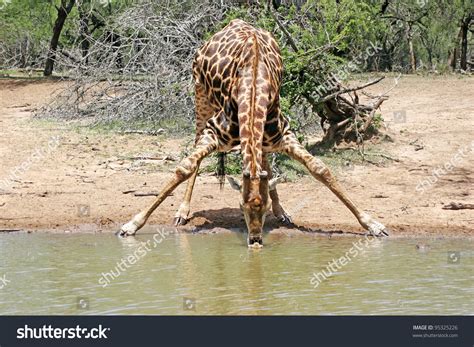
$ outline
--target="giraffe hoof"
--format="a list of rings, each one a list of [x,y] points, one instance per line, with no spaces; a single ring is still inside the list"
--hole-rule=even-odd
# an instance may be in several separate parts
[[[183,217],[175,217],[173,223],[176,226],[181,226],[187,224],[188,221],[187,218]]]
[[[373,236],[380,237],[389,236],[389,234],[387,228],[381,223],[377,221],[372,221],[369,225],[368,230],[369,234]]]
[[[121,237],[125,237],[126,235],[126,233],[122,232],[124,231],[120,229],[120,231],[119,229],[116,233],[115,231],[115,235]]]
[[[138,226],[132,221],[131,221],[122,226],[121,230],[116,234],[121,237],[132,236],[137,232],[138,228]]]
[[[280,223],[284,225],[293,225],[293,222],[291,216],[285,213],[284,214],[278,217],[277,217]]]

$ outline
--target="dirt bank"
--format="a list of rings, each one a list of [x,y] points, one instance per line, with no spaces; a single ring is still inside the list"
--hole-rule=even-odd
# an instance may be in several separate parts
[[[135,193],[158,192],[173,169],[187,140],[181,141],[135,134],[125,135],[95,132],[61,123],[45,123],[32,119],[32,110],[45,102],[55,90],[61,87],[61,82],[45,81],[0,80],[0,229],[43,230],[91,230],[112,231],[153,200],[153,196],[134,196]],[[381,109],[394,142],[385,142],[379,145],[379,152],[397,160],[389,160],[382,166],[368,164],[351,166],[337,171],[337,176],[355,202],[385,223],[395,236],[474,236],[474,210],[447,210],[442,207],[452,202],[474,203],[473,190],[474,174],[473,145],[474,78],[403,76]],[[297,224],[296,231],[317,230],[322,233],[338,230],[347,233],[362,232],[356,220],[326,188],[309,177],[278,186],[282,203]],[[238,193],[227,187],[220,193],[216,177],[201,175],[197,182],[191,208],[192,219],[184,231],[196,227],[207,231],[221,228],[245,228],[238,204]],[[150,224],[170,225],[185,189],[183,184],[151,217]],[[387,79],[383,85],[374,86],[373,93],[387,88],[394,81]],[[266,225],[278,229],[278,223],[270,216]],[[137,160],[141,156],[159,157],[163,160]],[[281,227],[274,232],[288,232]]]

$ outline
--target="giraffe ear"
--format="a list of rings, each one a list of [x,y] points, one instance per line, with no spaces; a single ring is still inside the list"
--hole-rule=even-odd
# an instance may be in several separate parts
[[[236,191],[241,191],[242,185],[241,187],[241,183],[237,180],[230,176],[226,176],[228,181],[233,189],[238,190]]]
[[[286,180],[284,176],[278,176],[280,177],[273,178],[270,180],[269,185],[269,191],[275,190],[276,189],[276,185],[280,183],[285,181]]]

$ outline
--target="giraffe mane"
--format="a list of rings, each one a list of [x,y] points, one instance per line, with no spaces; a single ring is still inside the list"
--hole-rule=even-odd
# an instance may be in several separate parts
[[[252,68],[252,79],[251,94],[249,112],[249,129],[250,135],[249,140],[249,144],[251,152],[251,164],[250,169],[251,173],[251,177],[256,177],[257,173],[257,168],[256,155],[255,151],[256,145],[254,130],[255,111],[255,107],[257,94],[257,72],[259,61],[259,52],[258,41],[254,32],[248,37],[253,39],[252,46],[253,55]]]

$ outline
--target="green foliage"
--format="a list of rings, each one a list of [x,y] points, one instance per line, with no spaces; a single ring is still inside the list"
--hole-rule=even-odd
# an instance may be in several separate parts
[[[316,131],[318,122],[314,115],[323,113],[322,106],[315,106],[318,100],[334,91],[337,83],[347,80],[351,71],[365,70],[368,60],[364,53],[370,42],[377,43],[377,35],[383,26],[377,18],[379,8],[368,1],[342,0],[337,2],[332,0],[308,0],[301,9],[297,9],[294,5],[289,7],[280,7],[277,14],[284,25],[294,43],[284,34],[270,11],[259,8],[238,7],[228,12],[221,26],[212,30],[207,36],[222,28],[235,18],[240,18],[268,31],[273,33],[280,46],[284,67],[284,78],[281,91],[281,105],[283,113],[288,116],[292,127],[298,134]],[[337,76],[337,81],[328,84],[328,76]],[[364,57],[354,62],[354,57]],[[308,99],[314,101],[312,105],[307,103]]]
[[[41,39],[49,36],[53,21],[54,14],[50,3],[46,1],[24,0],[12,0],[11,2],[3,4],[3,8],[0,11],[0,38],[2,42],[7,42],[11,43],[19,38],[15,33],[27,34],[35,40],[41,40]]]
[[[231,152],[226,155],[225,164],[225,170],[227,175],[236,175],[242,173],[242,155]],[[215,153],[210,156],[209,164],[202,167],[202,172],[215,173],[218,171],[218,155],[219,154]]]
[[[203,38],[204,40],[235,18],[241,18],[274,33],[282,45],[282,51],[288,77],[282,91],[283,95],[289,98],[291,104],[299,101],[298,96],[310,89],[310,85],[317,81],[329,71],[348,61],[366,48],[368,42],[384,42],[387,49],[380,56],[363,63],[359,68],[363,71],[367,68],[403,68],[408,65],[407,46],[403,22],[393,18],[393,14],[401,14],[406,17],[415,18],[420,14],[426,13],[415,25],[413,42],[418,64],[422,67],[430,67],[434,64],[440,66],[446,63],[449,53],[458,43],[456,39],[460,22],[465,15],[474,11],[474,2],[470,0],[439,0],[435,1],[391,0],[385,14],[381,12],[383,2],[368,0],[307,0],[301,8],[281,6],[278,10],[288,30],[298,44],[298,51],[294,52],[268,12],[261,7],[248,7],[245,2],[233,2],[224,19],[217,27],[209,28]],[[56,7],[67,0],[3,0],[0,12],[0,46],[9,47],[23,43],[22,50],[28,49],[32,58],[22,60],[23,67],[44,56],[56,17]],[[72,47],[78,42],[79,7],[85,13],[95,18],[95,27],[98,21],[105,21],[137,3],[132,0],[79,0],[75,5],[66,22],[60,40],[61,47]],[[184,13],[194,12],[202,4],[189,1],[170,0],[166,2],[156,2],[157,8],[165,6],[168,11],[175,13],[177,18]],[[333,48],[321,54],[313,50],[332,43]],[[97,36],[102,34],[100,24],[93,34]],[[315,75],[306,70],[320,72]],[[390,60],[387,64],[384,59]]]
[[[376,127],[374,128],[379,129],[382,125],[384,121],[384,120],[381,114],[380,113],[376,113],[374,116],[373,122],[372,122],[371,126]]]
[[[32,66],[41,67],[48,48],[57,14],[57,8],[61,6],[61,3],[66,4],[70,0],[12,0],[4,1],[0,0],[0,37],[0,48],[6,51],[11,51],[10,55],[18,55],[15,66],[22,67]],[[81,0],[76,2],[65,23],[61,34],[59,44],[60,48],[69,48],[74,47],[79,39],[79,6],[90,16],[94,15],[96,23],[104,22],[107,17],[112,17],[133,4],[133,0],[109,0],[105,2],[97,0]],[[97,36],[102,35],[100,23],[93,35]],[[10,61],[3,55],[0,59],[0,66]]]
[[[140,0],[78,0],[67,19],[60,38],[59,49],[71,55],[70,65],[56,63],[56,72],[63,65],[62,74],[67,74],[72,64],[81,60],[81,45],[80,19],[85,16],[90,26],[90,42],[106,42],[87,63],[90,67],[94,59],[103,61],[103,71],[111,72],[103,80],[126,80],[127,82],[140,80],[141,88],[150,88],[142,94],[146,102],[154,92],[164,100],[174,100],[159,107],[154,103],[141,103],[148,106],[131,110],[121,107],[127,104],[115,98],[107,102],[111,120],[125,116],[129,119],[153,119],[158,126],[174,131],[178,129],[191,129],[191,88],[184,90],[191,82],[190,67],[192,53],[198,45],[237,17],[273,33],[281,48],[285,71],[281,92],[281,108],[301,140],[304,134],[320,131],[319,117],[328,113],[317,101],[339,88],[339,84],[351,79],[351,73],[376,70],[409,71],[408,22],[411,27],[410,36],[418,69],[447,71],[448,55],[459,47],[458,33],[461,20],[474,11],[474,2],[470,0],[392,0],[388,2],[371,0],[316,0],[298,1],[300,7],[283,5],[273,11],[290,35],[291,41],[265,6],[267,2],[237,1],[200,2],[173,0],[162,1]],[[57,6],[70,0],[0,0],[0,62],[0,68],[43,66],[57,13]],[[150,43],[150,31],[163,38],[167,26],[183,27],[168,42],[176,42],[177,49],[172,52],[169,66],[179,66],[179,73],[163,74],[161,70],[150,69],[150,65],[156,65],[152,53],[140,48]],[[144,34],[142,22],[148,17],[162,18],[164,12],[170,20],[161,27],[155,23],[148,29],[148,37]],[[110,45],[104,38],[111,27],[120,35],[120,49],[110,51]],[[114,62],[113,55],[120,50],[123,55],[123,62],[129,69],[127,77]],[[186,28],[180,20],[190,16],[201,20]],[[120,15],[129,11],[136,14],[133,20],[122,20]],[[156,120],[156,114],[170,114],[174,118]],[[375,115],[373,127],[378,128],[381,123],[381,116]],[[367,54],[367,48],[373,46],[382,47],[373,54]],[[217,12],[208,12],[211,2]],[[181,37],[193,36],[189,42]],[[468,39],[472,41],[471,31]],[[146,64],[148,69],[141,69]]]

